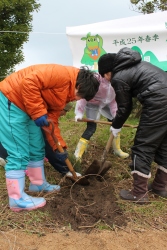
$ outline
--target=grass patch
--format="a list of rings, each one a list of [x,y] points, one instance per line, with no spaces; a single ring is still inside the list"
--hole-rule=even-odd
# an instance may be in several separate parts
[[[153,194],[149,193],[150,204],[144,205],[139,205],[121,200],[119,196],[119,193],[122,188],[130,189],[132,184],[132,179],[129,168],[128,166],[131,160],[130,158],[123,160],[114,155],[111,148],[107,159],[112,162],[112,169],[108,174],[107,178],[111,178],[114,188],[114,194],[117,199],[117,203],[128,220],[130,229],[133,230],[144,228],[155,228],[159,230],[167,230],[167,210],[166,199],[160,198]],[[42,211],[38,210],[26,213],[14,213],[8,209],[8,198],[6,190],[5,176],[4,169],[0,167],[0,229],[5,231],[17,228],[26,232],[38,234],[39,236],[43,235],[47,232],[55,232],[59,229],[60,225],[55,221],[47,210]],[[72,109],[65,117],[60,118],[59,124],[62,136],[65,140],[68,146],[69,158],[77,172],[82,172],[82,167],[80,163],[75,161],[74,155],[73,155],[77,144],[86,127],[86,123],[74,122],[74,105]],[[96,132],[90,140],[87,153],[83,157],[84,162],[89,165],[94,159],[95,152],[98,151],[97,159],[100,159],[110,134],[109,129],[110,125],[98,124]],[[134,137],[137,129],[131,128],[123,128],[121,134],[121,148],[126,152],[130,153],[130,149],[133,144]],[[46,163],[45,169],[47,180],[51,183],[59,184],[61,178],[62,178],[60,174],[55,171],[49,163]],[[101,230],[111,230],[111,227],[102,222],[95,226]],[[40,196],[44,196],[49,204],[54,198],[55,194],[39,194]],[[129,118],[126,123],[134,125],[138,125],[138,119]],[[155,165],[153,162],[152,169],[152,177],[155,173]],[[29,185],[29,180],[26,178],[26,193]],[[66,227],[71,229],[70,223],[67,223]],[[117,226],[115,224],[112,229]],[[66,198],[70,200],[70,197]],[[101,118],[103,120],[107,119]]]

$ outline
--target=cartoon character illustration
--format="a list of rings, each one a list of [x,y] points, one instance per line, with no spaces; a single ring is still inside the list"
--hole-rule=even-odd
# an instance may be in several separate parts
[[[102,48],[103,44],[103,40],[101,36],[97,34],[98,35],[92,36],[90,32],[89,32],[86,37],[82,37],[81,39],[82,41],[86,41],[86,46],[84,50],[84,54],[81,60],[81,63],[86,65],[93,66],[94,66],[93,70],[97,70],[97,62],[100,56],[103,56],[101,55],[106,54],[106,51]]]

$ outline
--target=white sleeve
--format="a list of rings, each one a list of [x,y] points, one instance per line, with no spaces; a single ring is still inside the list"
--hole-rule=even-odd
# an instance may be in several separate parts
[[[111,101],[109,105],[110,109],[110,111],[113,117],[117,116],[116,115],[117,108],[117,104],[115,98],[116,97],[115,92],[112,86],[111,87],[110,91],[111,89]]]
[[[117,104],[115,100],[116,99],[113,99],[109,106],[110,106],[110,111],[113,117],[117,116],[116,115],[117,108]]]
[[[87,101],[85,99],[81,99],[76,102],[75,111],[75,119],[77,122],[77,119],[82,119],[84,115],[85,109],[85,105],[86,107]]]

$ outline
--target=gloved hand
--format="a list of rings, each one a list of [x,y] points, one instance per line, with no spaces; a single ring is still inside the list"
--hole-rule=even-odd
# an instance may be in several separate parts
[[[83,114],[82,113],[78,113],[75,117],[75,119],[76,123],[78,119],[82,119],[83,118]]]
[[[47,115],[44,115],[40,117],[35,120],[34,121],[36,125],[40,127],[45,126],[49,126],[49,122],[47,120]]]
[[[62,153],[58,151],[58,149],[55,150],[55,155],[58,160],[63,162],[64,161],[68,158],[68,152],[66,151],[62,152]]]
[[[121,131],[121,127],[120,129],[116,129],[111,126],[110,128],[110,132],[112,132],[113,136],[116,137],[117,137],[118,133]]]

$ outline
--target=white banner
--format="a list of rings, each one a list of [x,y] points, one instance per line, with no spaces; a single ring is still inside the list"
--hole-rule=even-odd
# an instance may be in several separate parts
[[[139,52],[142,56],[142,60],[147,61],[153,64],[166,71],[167,71],[167,11],[156,13],[114,20],[79,26],[71,27],[66,27],[66,32],[69,42],[72,53],[73,59],[73,66],[79,67],[85,65],[86,65],[91,69],[97,71],[97,62],[100,56],[106,53],[115,53],[119,51],[122,47],[128,47]]]

